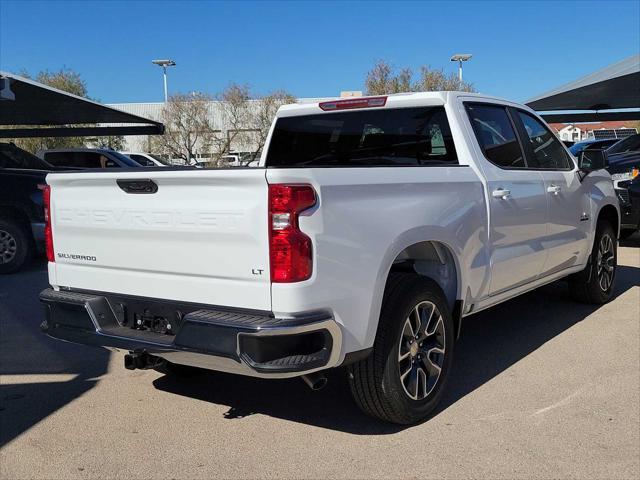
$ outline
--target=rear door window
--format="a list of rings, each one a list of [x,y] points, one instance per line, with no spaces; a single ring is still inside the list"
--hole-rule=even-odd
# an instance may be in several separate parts
[[[267,154],[266,165],[278,167],[330,167],[450,165],[458,163],[456,152],[444,107],[420,107],[412,108],[354,111],[279,118],[276,123]]]
[[[477,139],[486,158],[494,164],[502,168],[526,168],[523,152],[515,132],[514,127],[505,108],[499,105],[475,104],[466,104],[466,108]]]

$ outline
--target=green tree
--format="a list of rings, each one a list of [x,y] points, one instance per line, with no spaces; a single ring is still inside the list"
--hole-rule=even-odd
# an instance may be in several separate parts
[[[434,69],[426,65],[422,66],[416,79],[412,70],[408,68],[403,68],[396,72],[390,64],[383,60],[379,60],[367,74],[365,81],[366,95],[380,95],[405,92],[432,91],[448,91],[455,90],[469,92],[475,92],[473,85],[464,81],[460,83],[455,73],[447,74],[441,69]]]
[[[42,71],[37,74],[35,78],[35,81],[66,92],[82,97],[88,98],[88,93],[86,83],[81,77],[79,73],[67,68],[63,68],[53,72],[48,70]],[[27,73],[22,75],[31,78]]]
[[[213,100],[212,96],[202,93],[194,93],[190,94],[172,94],[164,106],[161,118],[165,126],[165,134],[149,137],[151,151],[161,153],[172,159],[181,159],[187,164],[196,158],[196,152],[212,142],[217,133],[211,122],[209,111],[210,105]]]

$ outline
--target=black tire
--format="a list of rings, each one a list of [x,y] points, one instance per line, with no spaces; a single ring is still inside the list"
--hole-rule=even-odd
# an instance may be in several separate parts
[[[164,361],[162,364],[154,368],[154,370],[166,375],[182,378],[188,378],[193,377],[201,373],[201,369],[185,365],[177,364],[168,361]]]
[[[621,230],[619,235],[619,239],[621,240],[625,240],[632,236],[636,231],[637,230]]]
[[[23,226],[18,222],[10,218],[0,218],[0,274],[6,274],[15,272],[19,270],[31,259],[33,251],[32,243]]]
[[[353,397],[358,407],[367,414],[389,422],[400,424],[413,424],[426,418],[440,401],[453,360],[454,330],[452,318],[443,292],[435,282],[411,273],[391,273],[386,286],[380,319],[372,353],[366,358],[348,366],[348,379]],[[431,319],[421,324],[420,315],[413,316],[414,308],[433,304],[441,316],[432,315]],[[428,333],[432,320],[436,322],[433,333],[413,345],[413,332],[421,333],[424,324],[424,332]],[[418,317],[419,327],[411,330],[411,335],[407,335],[407,323]],[[438,375],[434,374],[434,352],[440,368]],[[414,370],[416,374],[415,390],[410,386]],[[403,363],[400,357],[408,354],[410,363]],[[432,348],[436,343],[443,352],[439,353]],[[401,380],[401,370],[405,370],[405,381]],[[412,398],[410,389],[414,392],[416,398]],[[422,350],[423,343],[430,343]]]
[[[592,252],[588,264],[583,271],[569,279],[569,287],[572,298],[577,301],[590,304],[603,304],[609,301],[612,296],[617,266],[617,248],[616,233],[608,221],[600,221],[597,227]],[[611,246],[606,248],[608,253],[603,255],[603,243]]]

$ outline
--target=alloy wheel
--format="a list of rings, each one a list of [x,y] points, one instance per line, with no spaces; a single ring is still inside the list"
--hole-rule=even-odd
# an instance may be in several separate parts
[[[433,302],[423,301],[414,307],[405,321],[399,342],[398,357],[399,373],[402,386],[407,396],[414,400],[422,400],[429,395],[437,383],[443,367],[445,355],[445,330],[444,319]]]
[[[17,244],[15,238],[8,232],[4,230],[0,230],[0,264],[6,264],[12,261],[16,255],[17,249]]]
[[[611,286],[613,281],[615,270],[615,256],[613,240],[610,235],[606,234],[601,237],[599,244],[596,261],[598,283],[601,289],[606,292]]]

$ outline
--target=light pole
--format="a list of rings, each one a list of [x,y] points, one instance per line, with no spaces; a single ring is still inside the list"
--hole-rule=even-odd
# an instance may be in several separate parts
[[[168,100],[167,79],[167,67],[171,67],[176,65],[175,61],[168,59],[159,59],[155,60],[152,60],[152,63],[162,67],[163,71],[164,85],[164,98],[165,104]]]
[[[455,54],[450,59],[452,62],[457,61],[459,65],[458,77],[459,83],[459,87],[460,89],[462,85],[463,73],[463,62],[467,61],[472,58],[472,54]]]

